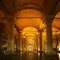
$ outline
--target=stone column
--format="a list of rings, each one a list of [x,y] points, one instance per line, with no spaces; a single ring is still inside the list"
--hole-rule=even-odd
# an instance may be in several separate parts
[[[41,29],[40,28],[39,33],[40,37],[39,35],[40,44],[40,59],[42,60],[42,34],[43,30]]]
[[[52,20],[50,20],[49,17],[46,21],[46,54],[50,54],[48,55],[53,54],[53,46],[52,33]]]
[[[16,41],[16,48],[19,53],[20,49],[20,33],[18,33],[18,37]]]
[[[40,31],[40,52],[42,52],[42,28]]]
[[[14,21],[12,20],[10,20],[9,23],[8,35],[8,39],[7,43],[8,43],[7,49],[9,53],[13,54],[14,52],[14,32],[13,34],[14,29],[13,31],[14,25]]]
[[[57,48],[59,52],[60,50],[60,32],[58,35],[58,39],[57,44],[58,42],[57,46],[58,44]]]

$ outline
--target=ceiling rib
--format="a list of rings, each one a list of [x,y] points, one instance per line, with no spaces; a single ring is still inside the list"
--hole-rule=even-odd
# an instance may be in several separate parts
[[[46,18],[44,17],[15,17],[16,19],[23,18]],[[1,19],[10,19],[14,17],[2,17],[4,18],[0,18]],[[53,19],[60,19],[60,18],[56,18],[56,17]]]
[[[2,1],[3,0],[0,0],[1,4],[6,12],[8,15],[9,13],[9,12]]]
[[[51,15],[55,9],[56,5],[58,4],[59,0],[56,0],[56,2],[53,7],[50,13]]]

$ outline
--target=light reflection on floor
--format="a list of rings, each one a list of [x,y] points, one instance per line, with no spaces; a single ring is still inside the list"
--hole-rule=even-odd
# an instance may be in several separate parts
[[[58,53],[58,56],[59,60],[60,60],[60,53]]]
[[[25,53],[21,53],[23,54],[19,56],[23,58],[20,60],[52,60],[50,59],[55,60],[59,60],[57,59],[56,58],[56,56],[53,56],[53,59],[51,55],[51,59],[49,56],[45,58],[44,53],[42,53],[42,56],[39,52],[37,55],[37,52],[23,52]],[[59,58],[59,59],[60,60],[60,54],[58,54]]]
[[[29,52],[20,53],[23,55],[19,55],[22,57],[22,60],[38,60],[38,59],[37,55],[38,57],[37,53]]]
[[[49,58],[51,59],[47,58],[49,57],[46,57],[47,59],[45,59],[44,54],[44,52],[41,56],[41,53],[37,52],[39,53],[35,52],[22,52],[15,54],[12,55],[8,54],[10,55],[5,55],[1,56],[0,60],[60,60],[60,54],[58,54],[59,59],[56,59],[55,55],[54,58],[54,59]]]

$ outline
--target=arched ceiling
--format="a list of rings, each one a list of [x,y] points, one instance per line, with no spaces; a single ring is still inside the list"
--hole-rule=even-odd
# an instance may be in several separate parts
[[[37,29],[34,27],[25,27],[22,31],[22,35],[30,36],[34,36],[34,34],[37,35],[39,35],[38,29]]]
[[[53,24],[52,24],[55,27],[60,29],[60,13],[56,14],[57,12],[60,11],[60,0],[50,0],[50,1],[49,0],[0,0],[0,19],[2,15],[1,15],[1,10],[3,12],[4,16],[7,16],[8,17],[8,16],[14,16],[14,14],[16,14],[16,12],[19,12],[20,10],[22,10],[22,9],[28,9],[28,8],[32,8],[32,9],[36,7],[37,10],[37,6],[41,13],[43,13],[43,15],[47,16],[46,15],[52,15],[52,16],[55,16],[55,18],[54,17]],[[20,22],[22,21],[22,24],[21,25],[19,25],[20,23],[18,23],[19,20],[17,22],[17,26],[20,26],[20,27],[22,26],[25,27],[26,25],[31,26],[32,24],[33,23],[33,26],[39,26],[40,21],[37,19],[37,21],[28,21],[28,22],[25,22],[26,20],[28,20],[28,19],[25,19],[24,23],[22,20]],[[24,26],[22,24],[24,24]],[[59,19],[58,16],[59,16]],[[57,24],[57,23],[59,23]],[[56,15],[56,16],[55,15]],[[33,20],[33,19],[32,19]],[[34,23],[33,23],[34,22]],[[57,23],[56,22],[57,22]],[[31,24],[31,25],[30,25]]]
[[[20,9],[26,5],[26,4],[30,4],[30,3],[34,5],[38,5],[39,7],[39,9],[40,7],[42,11],[47,14],[50,14],[59,9],[56,8],[60,8],[60,0],[49,0],[51,1],[47,0],[1,0],[0,3],[1,4],[2,4],[4,8],[9,14],[13,14],[15,11]],[[56,9],[56,10],[55,11],[55,9]]]
[[[20,29],[31,26],[32,27],[40,28],[40,25],[43,25],[41,24],[43,20],[41,18],[43,17],[41,13],[39,11],[32,9],[26,9],[24,10],[23,10],[17,13],[16,13],[15,17],[16,15],[15,20],[15,22],[18,28],[19,26]]]
[[[60,30],[60,13],[59,11],[56,15],[54,20],[53,21],[52,26]]]
[[[37,40],[39,35],[38,29],[37,29],[34,27],[25,27],[21,32],[21,37],[26,40],[24,41],[28,43],[25,43],[29,45],[30,44],[33,44],[36,40],[37,42],[36,38]]]
[[[23,35],[27,36],[27,38],[29,42],[29,44],[32,43],[35,38],[37,38],[36,34],[37,36],[39,33],[35,28],[39,29],[37,28],[42,29],[44,28],[46,31],[45,26],[45,25],[42,23],[46,21],[44,20],[43,19],[43,18],[48,16],[49,17],[53,16],[54,17],[55,17],[53,21],[52,26],[54,27],[53,30],[54,31],[56,31],[58,28],[60,34],[60,0],[0,0],[0,36],[3,40],[5,43],[5,39],[7,39],[9,28],[10,28],[8,22],[6,21],[10,19],[7,18],[11,18],[13,21],[13,17],[15,22],[13,23],[15,23],[14,28],[14,33],[13,31],[14,34],[15,39],[16,38],[20,37],[18,36],[19,34],[17,33],[20,33],[20,30],[18,29],[23,29],[22,31],[23,31],[22,34]],[[42,35],[45,36],[46,36],[46,32],[45,30]],[[22,28],[26,28],[27,27],[32,27],[30,28],[28,28],[24,30],[24,29]],[[57,32],[53,33],[54,34]],[[34,28],[32,28],[33,26]],[[30,40],[31,38],[31,42]]]

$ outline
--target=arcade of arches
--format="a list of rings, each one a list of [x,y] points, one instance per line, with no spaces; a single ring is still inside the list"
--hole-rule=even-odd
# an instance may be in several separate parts
[[[15,51],[25,52],[28,51],[42,52],[42,51],[49,54],[55,53],[54,54],[56,53],[56,49],[58,51],[60,51],[60,11],[51,15],[47,13],[40,10],[39,9],[39,8],[32,3],[33,4],[28,4],[20,9],[21,10],[16,10],[18,11],[11,15],[6,14],[6,12],[3,12],[3,7],[1,11],[0,9],[0,50],[2,49],[3,52],[3,48],[6,47],[7,50],[5,51],[11,53],[15,53]]]

